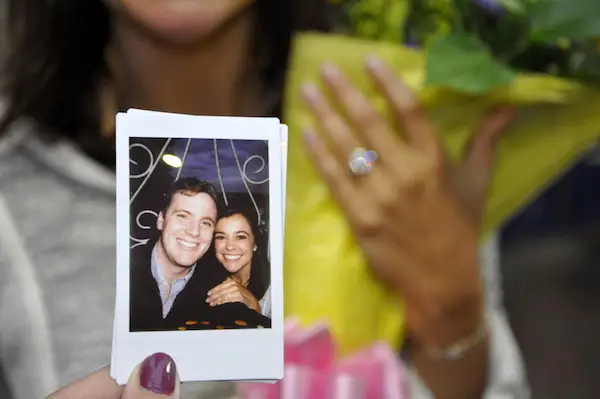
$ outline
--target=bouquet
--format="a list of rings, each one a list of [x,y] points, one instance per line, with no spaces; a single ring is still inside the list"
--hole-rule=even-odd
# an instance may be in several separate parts
[[[600,86],[600,8],[595,0],[352,0],[341,0],[336,2],[342,11],[342,21],[351,35],[372,39],[389,41],[424,48],[427,54],[426,69],[426,84],[445,87],[464,93],[481,94],[514,81],[519,72],[543,73]]]
[[[577,161],[600,137],[600,98],[598,56],[595,38],[600,37],[600,8],[595,0],[340,0],[336,6],[344,11],[339,18],[346,34],[303,34],[296,39],[288,77],[284,114],[289,128],[284,289],[286,314],[300,318],[303,323],[327,321],[342,354],[348,354],[381,339],[398,348],[403,344],[404,312],[402,298],[391,296],[372,275],[348,223],[306,154],[300,132],[314,121],[301,100],[300,91],[304,83],[322,84],[321,69],[326,61],[337,65],[390,123],[394,124],[393,112],[364,72],[364,61],[368,55],[376,55],[395,71],[414,92],[436,127],[450,158],[460,157],[481,120],[493,107],[509,104],[518,108],[516,120],[498,143],[496,165],[482,226],[482,239],[509,219]]]

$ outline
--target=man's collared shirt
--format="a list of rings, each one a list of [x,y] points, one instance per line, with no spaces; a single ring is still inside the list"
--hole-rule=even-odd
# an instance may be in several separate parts
[[[174,280],[171,285],[164,279],[162,268],[157,259],[156,252],[156,245],[152,251],[151,262],[151,272],[153,277],[157,284],[161,298],[162,303],[163,319],[166,318],[170,311],[176,298],[183,290],[195,271],[196,265],[193,266],[190,271],[185,277]]]

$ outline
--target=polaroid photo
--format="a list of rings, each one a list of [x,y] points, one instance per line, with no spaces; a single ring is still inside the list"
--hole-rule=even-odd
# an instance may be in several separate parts
[[[152,353],[165,351],[175,359],[181,381],[276,380],[283,378],[283,289],[282,272],[285,187],[287,159],[287,128],[276,118],[243,118],[179,115],[136,110],[117,115],[117,288],[111,374],[119,384],[124,384],[135,366]],[[198,367],[198,359],[211,359],[211,367]]]

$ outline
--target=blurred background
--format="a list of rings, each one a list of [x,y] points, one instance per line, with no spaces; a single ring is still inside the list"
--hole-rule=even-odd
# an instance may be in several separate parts
[[[134,248],[149,243],[155,244],[157,238],[156,219],[164,203],[164,196],[174,180],[181,178],[194,177],[212,183],[224,204],[235,209],[245,208],[250,212],[256,212],[256,220],[264,222],[263,228],[268,228],[269,214],[268,209],[269,173],[268,142],[262,140],[191,139],[173,138],[136,138],[130,138],[131,159],[130,168],[130,211],[132,215],[130,222],[130,247]],[[151,169],[154,160],[161,158],[163,162],[156,163],[155,169]]]
[[[544,194],[509,223],[502,232],[502,271],[505,303],[510,321],[525,359],[534,399],[587,399],[600,398],[600,311],[600,292],[597,288],[600,278],[600,154],[597,149],[584,158],[575,168],[546,190]]]
[[[595,150],[586,156],[568,173],[545,190],[543,194],[506,225],[501,234],[502,266],[504,297],[509,319],[525,359],[534,399],[600,399],[600,291],[598,287],[600,280],[600,150]],[[0,0],[0,24],[5,22],[4,0]],[[4,35],[0,35],[0,61],[4,45]]]

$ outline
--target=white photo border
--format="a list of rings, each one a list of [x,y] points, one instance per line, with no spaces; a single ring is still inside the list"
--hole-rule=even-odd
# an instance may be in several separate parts
[[[115,335],[113,339],[113,358],[111,364],[111,376],[120,384],[125,384],[135,366],[152,353],[163,352],[172,356],[178,367],[178,373],[181,381],[275,380],[283,378],[283,190],[280,121],[276,118],[241,118],[196,116],[156,113],[152,117],[148,111],[117,115],[116,153],[117,197],[117,293],[115,315]],[[131,137],[156,138],[229,139],[234,140],[265,140],[268,144],[269,168],[269,224],[268,228],[271,272],[272,324],[270,329],[147,332],[130,332],[129,304],[130,298],[130,249],[129,245],[130,229],[130,162],[129,147]]]

